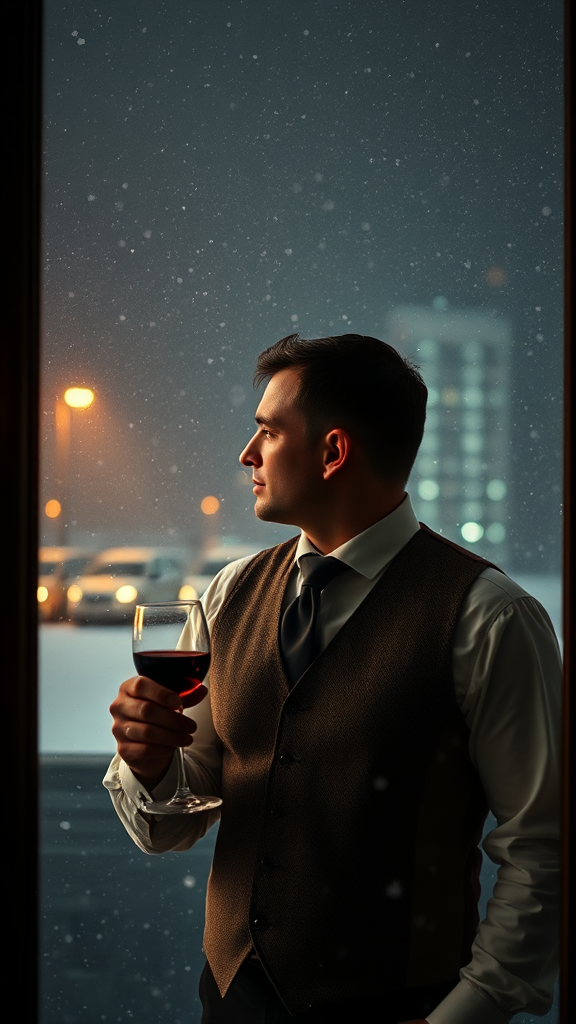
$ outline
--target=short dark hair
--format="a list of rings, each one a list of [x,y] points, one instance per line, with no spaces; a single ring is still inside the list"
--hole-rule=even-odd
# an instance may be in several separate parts
[[[343,427],[362,445],[372,469],[382,478],[406,483],[422,439],[426,413],[427,389],[418,368],[387,343],[370,336],[351,334],[307,340],[293,334],[285,337],[259,355],[254,376],[254,387],[258,386],[283,369],[296,368],[301,376],[297,403],[306,420],[310,438],[315,439],[330,428]]]

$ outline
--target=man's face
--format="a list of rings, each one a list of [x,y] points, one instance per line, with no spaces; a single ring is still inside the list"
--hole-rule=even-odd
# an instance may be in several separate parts
[[[277,372],[271,379],[256,412],[257,431],[239,457],[243,466],[251,467],[256,499],[254,513],[262,520],[304,527],[312,510],[317,509],[322,487],[322,440],[312,444],[307,437],[304,416],[295,404],[298,392],[299,378],[297,370],[290,368]]]

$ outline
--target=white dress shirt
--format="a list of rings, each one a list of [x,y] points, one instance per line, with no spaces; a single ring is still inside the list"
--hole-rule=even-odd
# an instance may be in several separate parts
[[[550,619],[541,605],[504,574],[489,567],[476,579],[465,598],[455,632],[453,666],[456,697],[469,729],[469,750],[497,824],[482,842],[485,854],[499,865],[496,885],[473,945],[471,962],[461,971],[457,986],[427,1018],[430,1024],[505,1024],[515,1012],[546,1013],[551,1004],[557,971],[559,934],[558,911],[559,870],[561,661],[558,645]],[[317,627],[323,650],[380,578],[393,558],[420,528],[407,495],[401,505],[386,517],[330,553],[357,571],[335,578],[323,592]],[[168,798],[175,789],[175,765],[150,795],[116,754],[104,779],[118,814],[137,845],[148,854],[190,848],[219,817],[219,812],[150,818],[137,809],[141,797]],[[212,725],[209,697],[188,712],[198,726],[186,755],[190,786],[200,793],[220,792],[221,745]],[[237,579],[253,555],[227,565],[211,583],[203,598],[209,628]],[[299,557],[317,550],[302,533],[284,597],[284,608],[300,591]]]

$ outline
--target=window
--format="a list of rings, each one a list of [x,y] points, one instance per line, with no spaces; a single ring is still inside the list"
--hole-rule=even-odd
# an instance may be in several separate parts
[[[385,337],[419,362],[431,390],[427,430],[410,485],[420,519],[500,564],[542,599],[560,632],[561,241],[562,5],[535,3],[528,23],[522,3],[464,9],[457,1],[420,12],[416,27],[406,8],[344,2],[310,2],[163,6],[70,3],[46,4],[45,111],[46,164],[42,502],[62,497],[68,543],[103,547],[171,543],[191,567],[213,540],[258,549],[291,533],[254,522],[236,458],[252,427],[251,370],[258,351],[292,330],[307,336],[358,331]],[[46,723],[63,652],[69,676],[66,710],[76,729],[73,739],[43,735],[42,772],[44,799],[44,1023],[81,1018],[85,1004],[99,1020],[115,1006],[121,1019],[189,1018],[200,954],[202,898],[213,838],[199,845],[190,858],[144,859],[124,836],[98,783],[112,746],[105,710],[123,670],[130,675],[129,626],[41,625],[43,716]],[[96,402],[71,412],[65,463],[57,439],[56,400],[68,385],[94,387]],[[58,523],[42,519],[41,544],[59,544]],[[219,495],[220,509],[210,520],[200,509],[205,495]],[[91,694],[78,695],[77,678],[89,672]],[[138,566],[128,562],[113,573],[134,575]]]

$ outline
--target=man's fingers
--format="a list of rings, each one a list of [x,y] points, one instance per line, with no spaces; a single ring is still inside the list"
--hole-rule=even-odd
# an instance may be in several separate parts
[[[200,702],[207,694],[207,688],[201,683],[189,694],[181,698],[173,692],[145,676],[135,676],[122,683],[117,696],[110,706],[110,712],[113,718],[112,732],[116,741],[119,755],[136,774],[153,777],[159,773],[155,770],[151,773],[150,768],[155,765],[162,770],[169,764],[175,750],[190,745],[197,726],[193,719],[181,713],[184,707],[192,707]]]
[[[140,699],[149,700],[177,711],[182,705],[182,701],[178,694],[159,684],[148,677],[142,676],[135,676],[121,685],[121,693],[124,687],[125,692],[132,697]]]
[[[173,749],[179,746],[187,746],[191,741],[191,735],[196,729],[196,724],[192,719],[179,714],[169,718],[150,710],[144,703],[142,715],[135,714],[129,718],[116,717],[113,724],[112,731],[117,743],[136,743],[163,747],[166,754],[166,747]]]

